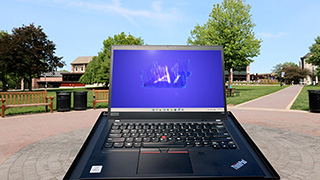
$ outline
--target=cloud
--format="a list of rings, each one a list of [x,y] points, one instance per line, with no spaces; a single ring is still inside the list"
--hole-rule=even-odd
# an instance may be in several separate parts
[[[286,35],[286,33],[282,32],[274,33],[260,32],[262,33],[258,33],[256,34],[262,38],[278,38],[282,37]]]
[[[174,8],[171,2],[169,7],[164,1],[158,0],[152,0],[154,1],[145,0],[143,5],[142,2],[136,2],[136,5],[140,5],[134,7],[130,6],[123,1],[119,0],[106,1],[104,0],[16,0],[19,1],[45,6],[52,6],[58,8],[76,9],[82,11],[106,14],[106,15],[115,14],[123,17],[131,24],[139,29],[143,31],[142,23],[146,23],[150,26],[156,26],[156,27],[166,31],[171,31],[172,27],[180,22],[184,19],[184,14],[178,9],[182,6],[178,3]],[[134,2],[130,1],[131,5]]]
[[[178,21],[182,16],[177,9],[173,8],[166,8],[168,9],[163,8],[162,1],[154,1],[150,4],[151,8],[147,9],[135,9],[126,7],[121,4],[120,0],[113,0],[112,3],[107,4],[103,2],[99,1],[83,1],[51,0],[55,3],[63,4],[70,7],[83,8],[87,10],[98,11],[106,13],[115,13],[120,15],[127,19],[133,25],[137,26],[137,22],[136,22],[139,18],[143,18],[151,21],[160,25],[171,23]]]

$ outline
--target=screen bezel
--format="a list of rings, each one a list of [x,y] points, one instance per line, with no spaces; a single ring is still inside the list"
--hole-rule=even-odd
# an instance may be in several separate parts
[[[226,107],[226,103],[225,88],[223,88],[224,96],[224,112],[218,111],[204,111],[182,112],[154,112],[150,111],[146,112],[136,111],[111,111],[111,105],[112,101],[111,97],[112,93],[112,85],[113,69],[114,51],[117,50],[196,50],[194,51],[201,50],[217,50],[221,52],[221,63],[222,67],[223,79],[222,83],[223,83],[222,87],[225,87],[224,60],[223,46],[201,46],[179,45],[112,45],[111,48],[110,66],[109,87],[109,94],[108,113],[109,117],[128,118],[162,118],[181,118],[185,117],[187,118],[195,116],[196,117],[201,118],[201,116],[206,116],[204,117],[210,116],[213,114],[226,114],[227,110]]]

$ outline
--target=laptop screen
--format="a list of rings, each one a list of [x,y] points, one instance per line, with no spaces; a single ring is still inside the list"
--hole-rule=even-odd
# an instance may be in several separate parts
[[[223,112],[225,107],[224,92],[223,53],[222,47],[218,46],[209,47],[207,46],[113,46],[111,59],[110,108],[110,112]]]

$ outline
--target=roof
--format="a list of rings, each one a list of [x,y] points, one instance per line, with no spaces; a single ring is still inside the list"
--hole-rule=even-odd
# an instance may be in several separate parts
[[[49,72],[41,73],[41,74],[42,77],[46,76],[47,77],[62,77],[62,73],[64,73],[64,71],[51,71],[53,72]]]
[[[310,57],[310,53],[308,53],[304,56],[300,58],[303,59],[305,59],[309,57]]]
[[[95,56],[81,56],[77,58],[72,62],[71,61],[71,65],[76,64],[87,64],[93,60],[91,59]]]

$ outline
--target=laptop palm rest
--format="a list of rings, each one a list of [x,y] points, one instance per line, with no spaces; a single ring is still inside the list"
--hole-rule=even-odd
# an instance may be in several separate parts
[[[140,174],[180,174],[193,173],[193,172],[189,156],[189,153],[140,153],[140,154],[137,173]]]

